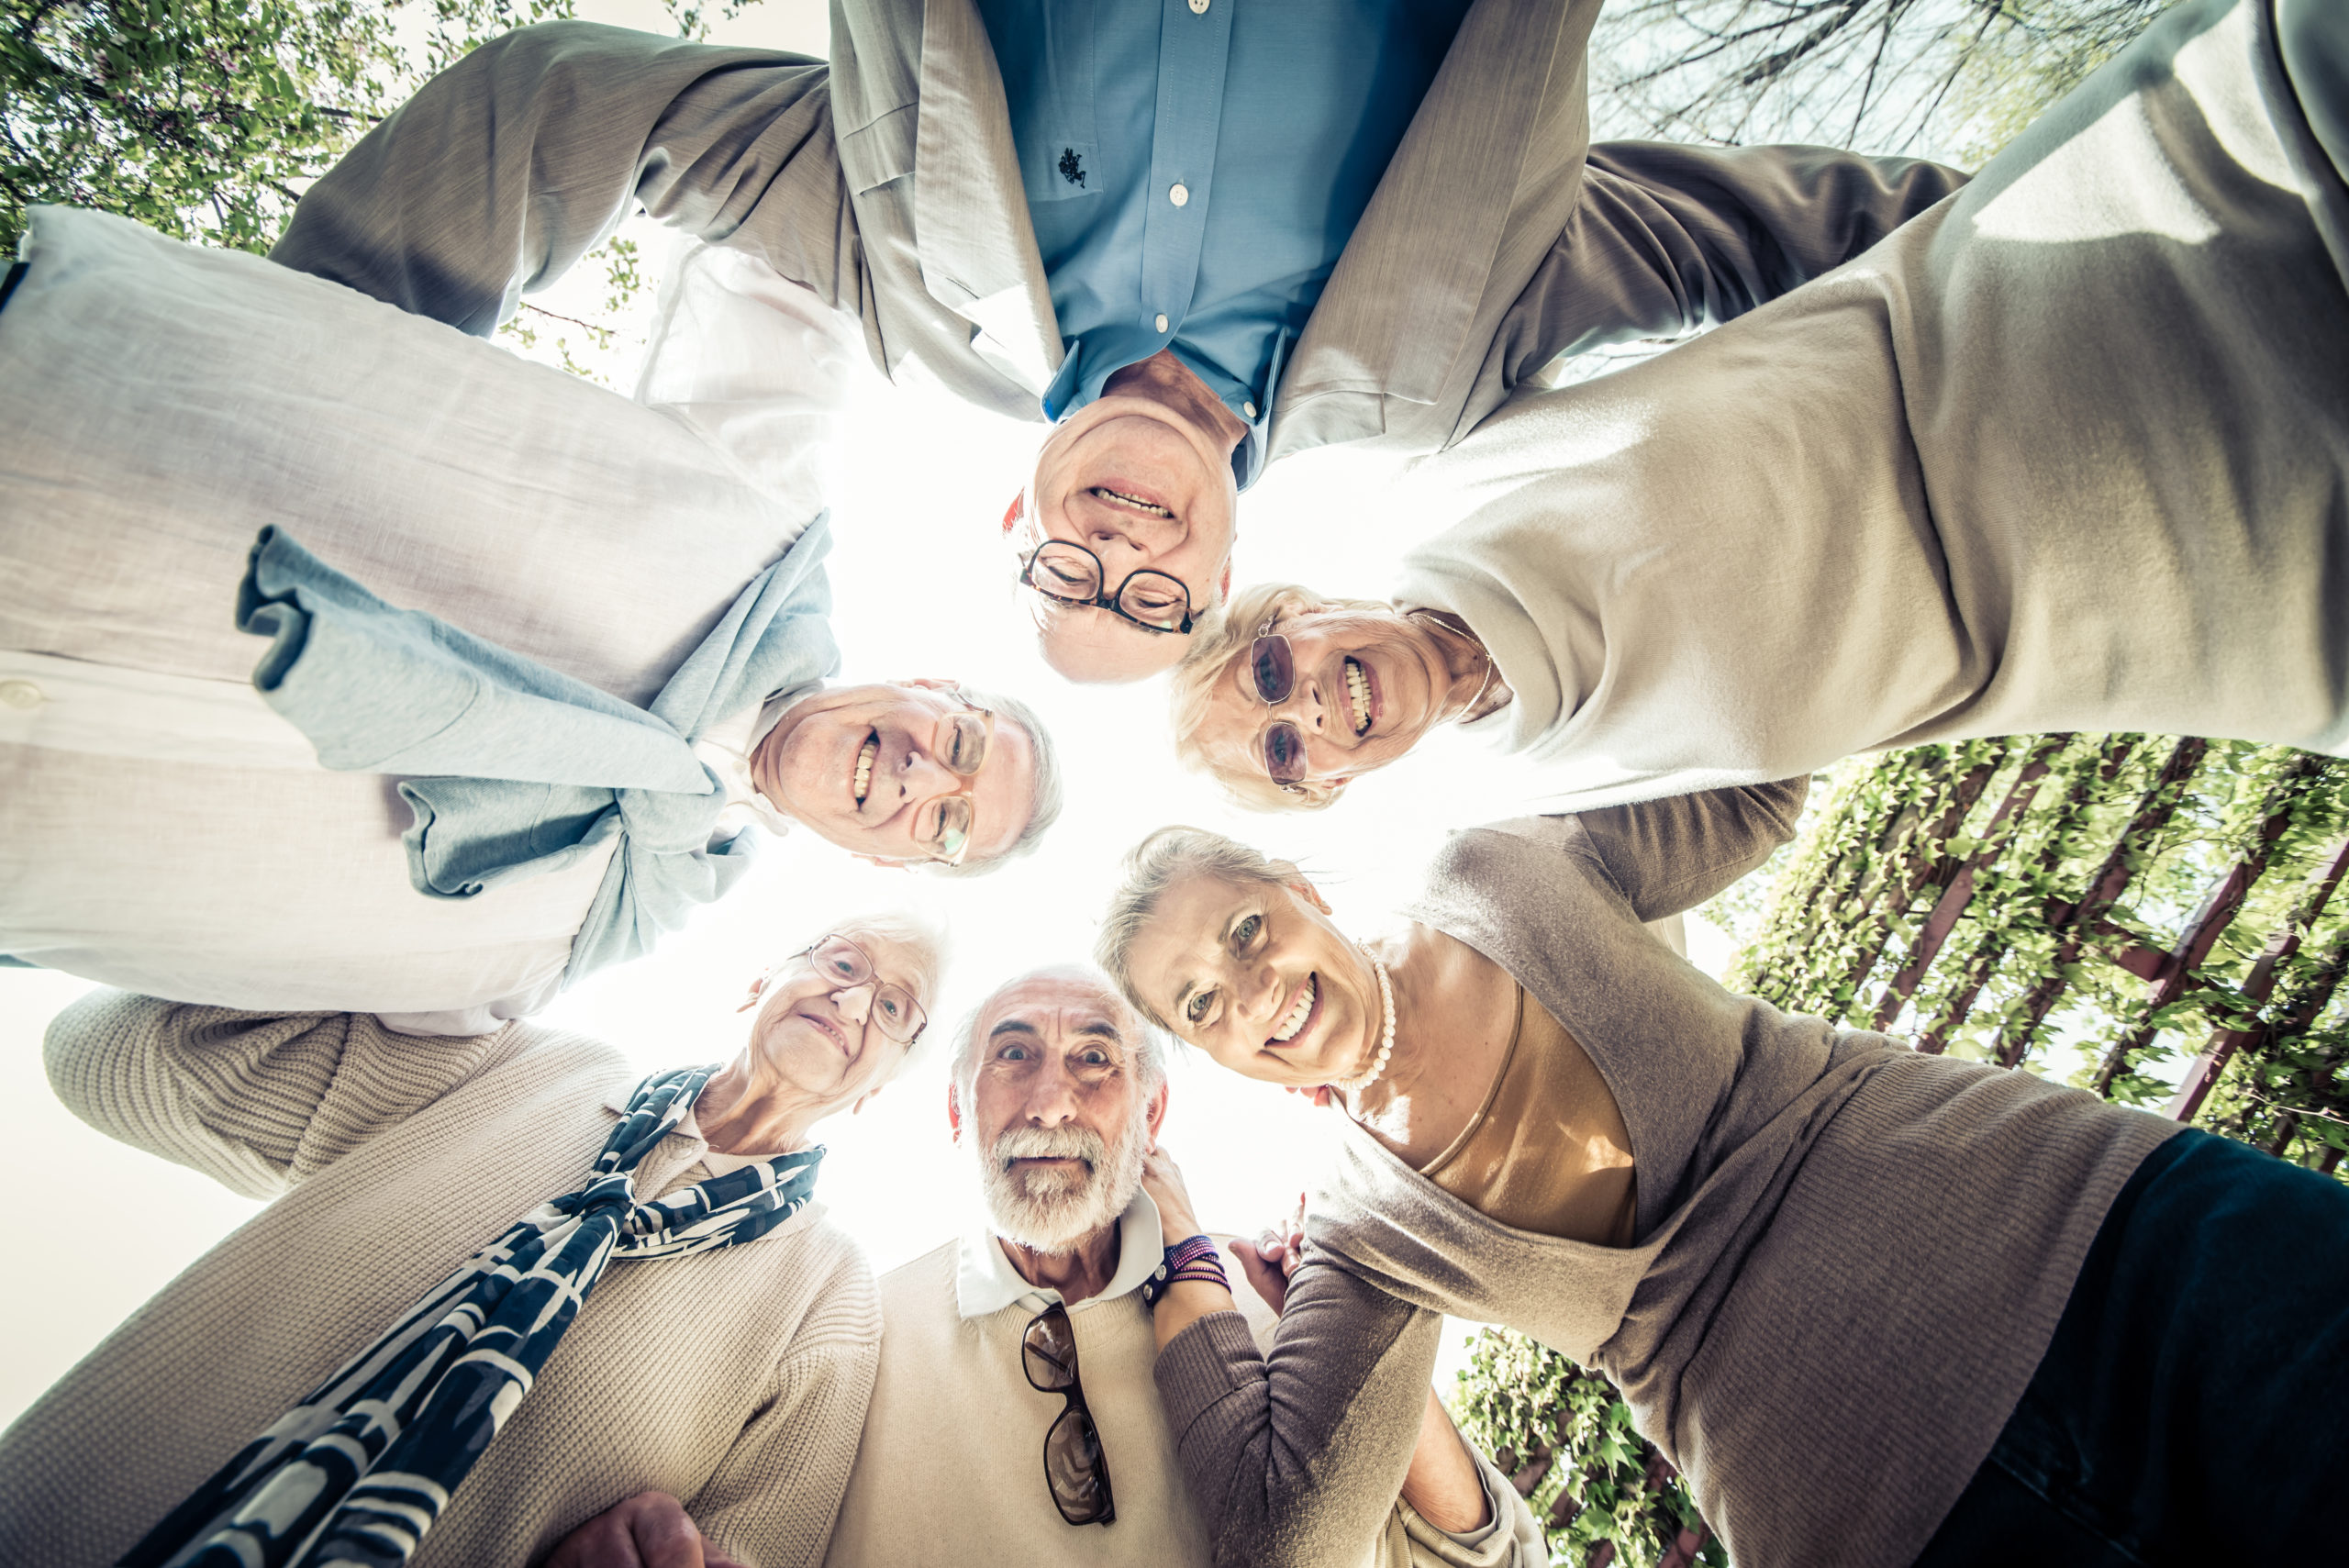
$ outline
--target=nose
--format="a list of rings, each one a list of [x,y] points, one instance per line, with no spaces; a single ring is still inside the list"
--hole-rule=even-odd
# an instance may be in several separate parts
[[[876,989],[875,982],[868,981],[854,986],[832,991],[829,995],[836,1009],[847,1022],[861,1027],[868,1018]]]
[[[897,783],[901,799],[925,801],[936,795],[953,792],[961,784],[961,779],[929,753],[926,748],[916,745],[909,748],[899,766]]]
[[[1030,1125],[1048,1128],[1068,1125],[1077,1119],[1078,1107],[1074,1079],[1063,1064],[1054,1064],[1037,1075],[1025,1106],[1026,1118]]]

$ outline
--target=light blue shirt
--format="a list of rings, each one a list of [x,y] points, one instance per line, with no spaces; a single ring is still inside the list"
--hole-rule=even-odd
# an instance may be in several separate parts
[[[1232,461],[1240,484],[1251,484],[1262,468],[1264,429],[1281,368],[1446,53],[1470,0],[977,0],[1004,81],[1027,199],[1067,357],[1041,402],[1055,421],[1096,399],[1113,373],[1169,347],[1249,428]]]

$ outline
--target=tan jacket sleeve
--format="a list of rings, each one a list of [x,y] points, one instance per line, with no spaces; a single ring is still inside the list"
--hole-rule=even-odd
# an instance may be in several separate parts
[[[1921,160],[1878,158],[1802,145],[1715,149],[1659,142],[1613,142],[1591,147],[1580,196],[1564,229],[1502,323],[1503,378],[1512,386],[1534,377],[1553,361],[1609,343],[1677,336],[1740,316],[1849,261],[1966,183],[1963,172]]]
[[[1700,905],[1758,867],[1793,836],[1809,789],[1806,777],[1767,784],[1708,790],[1602,809],[1494,824],[1495,830],[1543,842],[1595,863],[1628,900],[1639,921],[1653,923]]]
[[[528,1025],[509,1025],[494,1034],[464,1040],[438,1040],[392,1034],[368,1014],[269,1015],[178,1004],[117,991],[97,991],[70,1005],[51,1024],[43,1041],[46,1070],[58,1097],[81,1119],[114,1139],[211,1176],[244,1196],[272,1198],[524,1046],[532,1033]]]
[[[437,76],[365,137],[305,195],[272,260],[340,283],[405,309],[485,336],[518,308],[520,294],[550,284],[607,237],[640,203],[656,217],[707,240],[742,245],[838,308],[859,309],[863,294],[854,226],[834,143],[826,63],[776,51],[723,48],[588,23],[559,22],[523,28],[484,45]]]
[[[779,1362],[776,1383],[768,1403],[744,1429],[703,1488],[685,1504],[707,1539],[752,1568],[813,1568],[823,1561],[855,1458],[877,1373],[883,1323],[876,1284],[863,1254],[844,1249],[843,1262]]]

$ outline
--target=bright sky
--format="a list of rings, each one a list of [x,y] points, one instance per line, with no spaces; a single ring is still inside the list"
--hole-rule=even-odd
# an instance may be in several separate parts
[[[611,1040],[646,1067],[724,1059],[740,1048],[746,1022],[731,1010],[769,957],[840,910],[913,900],[942,916],[954,933],[953,962],[933,1029],[947,1029],[985,992],[1015,972],[1085,956],[1119,856],[1150,829],[1173,821],[1215,828],[1299,862],[1317,878],[1349,931],[1369,937],[1388,927],[1445,830],[1514,814],[1510,773],[1449,736],[1353,790],[1341,808],[1316,816],[1265,817],[1227,807],[1206,780],[1179,769],[1167,735],[1164,686],[1071,687],[1041,665],[1011,596],[1012,566],[993,526],[1024,474],[1041,428],[993,417],[941,395],[894,389],[873,376],[859,395],[834,509],[836,620],[849,682],[943,674],[1027,698],[1058,737],[1068,782],[1069,808],[1041,851],[988,878],[939,880],[861,867],[810,834],[770,843],[745,883],[650,959],[600,975],[568,995],[540,1021]],[[42,1080],[37,1042],[50,1017],[87,986],[65,975],[0,970],[0,1171],[53,1217],[62,1268],[44,1268],[0,1300],[0,1422],[6,1422],[156,1289],[257,1208],[185,1170],[109,1141],[62,1111]],[[974,1221],[975,1176],[947,1138],[941,1074],[893,1084],[863,1116],[829,1124],[820,1197],[883,1270],[922,1253]],[[1285,462],[1242,500],[1239,577],[1280,576],[1341,594],[1380,595],[1400,550],[1435,525],[1386,506],[1393,469],[1340,450]],[[1253,1231],[1284,1211],[1308,1183],[1320,1131],[1303,1102],[1191,1060],[1176,1065],[1165,1140],[1184,1165],[1204,1221],[1215,1229]],[[772,0],[717,30],[718,39],[824,52],[823,6],[802,0]],[[582,13],[629,25],[662,26],[652,0],[602,0]],[[1714,973],[1726,962],[1726,939],[1701,925],[1690,931],[1693,958]],[[543,296],[558,311],[596,305],[593,289]]]

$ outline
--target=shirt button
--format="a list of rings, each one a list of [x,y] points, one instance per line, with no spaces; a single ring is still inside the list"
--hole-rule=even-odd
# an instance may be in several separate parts
[[[1255,418],[1257,414],[1257,407],[1252,401],[1242,401],[1243,417],[1252,420]]]
[[[1169,317],[1162,312],[1154,317],[1154,330],[1163,333],[1168,330],[1169,323]]]
[[[1209,8],[1210,0],[1188,0],[1189,7],[1192,12],[1197,15],[1204,15]]]
[[[20,710],[29,710],[40,705],[44,699],[42,693],[38,685],[29,680],[11,679],[0,682],[0,706]]]
[[[1168,194],[1170,202],[1175,206],[1180,207],[1186,205],[1190,195],[1186,184],[1179,182],[1171,186]]]

